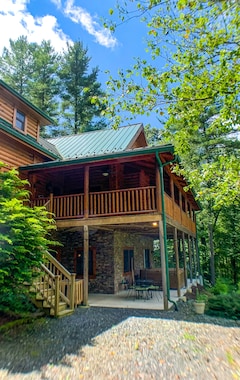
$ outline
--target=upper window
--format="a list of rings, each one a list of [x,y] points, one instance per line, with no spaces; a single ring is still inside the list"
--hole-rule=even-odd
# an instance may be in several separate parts
[[[182,194],[182,209],[185,213],[186,211],[186,203],[185,198]]]
[[[167,194],[171,197],[171,182],[169,174],[167,173],[165,169],[164,169],[163,173],[164,185],[164,189]]]
[[[22,131],[26,130],[25,129],[25,121],[26,119],[25,114],[24,114],[18,110],[16,110],[15,125],[16,128]]]
[[[180,200],[179,191],[178,187],[174,184],[174,197],[175,203],[179,205],[180,204]]]

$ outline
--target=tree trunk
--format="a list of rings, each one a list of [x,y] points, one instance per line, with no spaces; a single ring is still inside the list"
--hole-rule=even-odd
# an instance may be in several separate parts
[[[214,287],[215,283],[215,259],[213,239],[213,228],[212,224],[209,224],[208,228],[209,232],[209,236],[210,254],[210,265],[211,279],[211,283]]]

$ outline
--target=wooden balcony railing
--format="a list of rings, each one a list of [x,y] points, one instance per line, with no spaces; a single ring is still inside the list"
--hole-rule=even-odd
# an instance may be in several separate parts
[[[89,216],[102,216],[148,212],[155,211],[156,209],[156,186],[151,186],[149,187],[137,188],[131,189],[107,191],[103,192],[89,193]],[[44,197],[38,198],[33,201],[33,206],[47,206],[47,209],[54,214],[56,219],[83,217],[84,215],[84,194],[73,194],[75,195],[54,196],[49,203],[49,198]]]
[[[116,190],[101,192],[90,192],[88,198],[88,213],[87,217],[99,217],[119,215],[149,213],[157,210],[157,201],[156,186],[149,186],[147,187]],[[84,218],[84,194],[72,194],[74,195],[55,196],[38,198],[33,201],[33,205],[40,206],[46,206],[49,212],[53,213],[56,219]],[[165,193],[164,196],[166,215],[193,231],[195,231],[195,222],[175,203],[171,197]]]
[[[94,216],[113,215],[135,213],[147,212],[156,210],[156,198],[155,194],[156,186],[150,187],[138,188],[123,190],[117,190],[104,192],[92,193],[89,194],[89,216]]]

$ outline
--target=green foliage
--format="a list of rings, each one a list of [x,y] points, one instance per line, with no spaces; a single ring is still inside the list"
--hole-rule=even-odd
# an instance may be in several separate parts
[[[10,49],[4,48],[3,50],[2,57],[0,57],[0,74],[2,79],[7,83],[14,89],[18,91],[21,95],[26,96],[28,95],[28,84],[30,79],[33,72],[33,57],[32,53],[34,44],[30,44],[25,36],[21,36],[15,41],[10,39]]]
[[[221,278],[217,278],[215,285],[209,289],[212,294],[217,295],[222,295],[231,293],[234,289],[234,285],[233,284],[230,280],[231,279]]]
[[[187,178],[203,208],[198,225],[199,234],[204,242],[201,260],[204,272],[211,273],[209,280],[214,284],[216,275],[221,277],[223,269],[229,267],[229,274],[237,283],[239,276],[239,242],[235,232],[239,229],[237,212],[233,215],[234,208],[239,205],[240,144],[239,139],[239,92],[240,88],[239,65],[239,46],[240,6],[238,1],[158,0],[140,0],[136,2],[127,2],[119,0],[117,4],[120,19],[122,23],[130,21],[133,15],[140,18],[148,28],[147,47],[149,54],[149,60],[137,58],[133,66],[124,72],[120,69],[118,78],[110,77],[108,83],[109,93],[106,99],[106,111],[115,127],[121,123],[120,113],[130,119],[137,114],[149,114],[155,112],[163,126],[162,138],[174,144],[175,152],[181,157],[181,164],[173,169]],[[117,26],[110,23],[110,28],[113,29]],[[224,232],[221,239],[220,230]]]
[[[0,77],[13,88],[52,118],[56,122],[49,128],[41,130],[41,135],[44,137],[70,134],[105,128],[106,122],[102,113],[106,107],[100,103],[101,96],[105,95],[101,89],[101,85],[97,80],[99,70],[96,68],[89,70],[90,59],[87,55],[87,49],[84,48],[81,42],[75,42],[73,46],[68,45],[68,49],[61,54],[57,54],[49,41],[42,41],[41,44],[33,43],[29,43],[26,37],[22,36],[15,41],[10,40],[10,49],[4,48],[2,56],[0,59]]]
[[[21,306],[26,307],[26,299],[24,295],[26,283],[31,283],[35,273],[35,269],[40,267],[44,254],[50,245],[56,243],[49,239],[50,234],[56,227],[53,219],[49,218],[47,210],[43,207],[29,208],[29,192],[27,189],[28,182],[20,179],[16,170],[4,171],[0,171],[0,283],[1,287],[0,300],[0,310],[7,310],[9,309],[13,311],[21,309]]]
[[[103,119],[101,120],[101,113],[104,108],[97,100],[98,96],[100,98],[104,95],[100,87],[100,83],[97,82],[98,68],[93,68],[88,74],[90,59],[87,55],[87,49],[83,47],[81,42],[77,41],[72,46],[68,44],[68,50],[64,53],[59,74],[62,83],[61,94],[63,100],[62,105],[63,114],[62,115],[64,119],[65,133],[68,129],[68,133],[72,134],[76,134],[80,132],[85,132],[91,130],[104,128],[105,126]],[[93,121],[95,117],[100,118],[99,122]]]
[[[206,302],[207,302],[208,298],[207,294],[202,292],[201,293],[197,287],[196,289],[196,293],[195,302],[199,303]]]
[[[240,319],[240,294],[234,293],[230,293],[232,294],[222,294],[209,298],[208,303],[208,308],[206,312],[206,314],[213,316],[226,318],[235,319]]]

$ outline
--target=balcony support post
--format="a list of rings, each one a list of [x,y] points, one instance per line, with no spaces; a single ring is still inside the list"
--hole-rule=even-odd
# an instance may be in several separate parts
[[[84,218],[88,218],[89,214],[89,166],[86,166],[84,172]]]
[[[84,271],[83,276],[84,282],[83,286],[84,286],[83,299],[83,303],[86,307],[88,304],[88,270],[89,250],[89,230],[87,225],[84,225]]]

